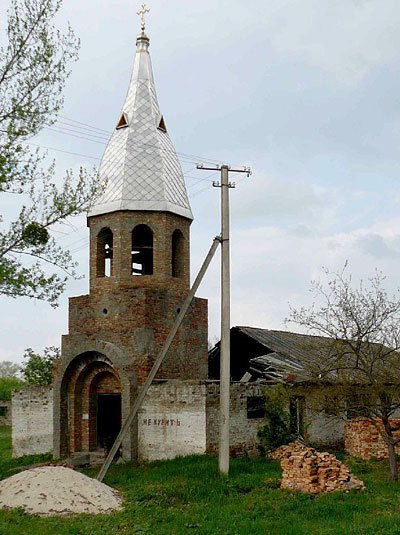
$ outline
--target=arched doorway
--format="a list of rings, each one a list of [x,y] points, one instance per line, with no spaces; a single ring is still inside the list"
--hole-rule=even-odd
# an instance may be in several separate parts
[[[121,394],[119,381],[115,374],[107,370],[97,373],[90,384],[89,399],[89,447],[91,451],[95,449],[108,452],[115,440],[121,428]]]
[[[61,455],[71,455],[80,452],[108,451],[116,437],[121,427],[121,382],[117,371],[106,356],[94,352],[81,355],[72,360],[64,375],[61,386],[60,415],[61,425],[64,429],[61,434]]]

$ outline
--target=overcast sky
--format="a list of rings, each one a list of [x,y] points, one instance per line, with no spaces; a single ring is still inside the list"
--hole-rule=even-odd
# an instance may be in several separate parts
[[[219,233],[219,189],[213,188],[210,180],[219,178],[195,169],[196,162],[214,160],[235,166],[250,165],[254,171],[251,179],[232,175],[238,186],[231,193],[232,261],[232,324],[282,329],[290,307],[311,303],[309,280],[321,276],[321,266],[339,270],[348,259],[350,271],[357,277],[367,278],[377,267],[387,275],[387,285],[391,290],[400,285],[400,190],[399,186],[400,82],[400,2],[396,0],[226,0],[212,1],[152,0],[147,28],[159,102],[175,147],[181,156],[194,216],[191,239],[193,277],[197,271],[215,235]],[[65,0],[59,24],[69,21],[81,39],[80,61],[74,65],[65,94],[64,122],[78,121],[110,133],[118,120],[131,73],[139,22],[136,12],[141,5],[131,0]],[[67,332],[67,297],[87,293],[88,237],[84,216],[59,230],[60,243],[71,248],[85,278],[70,283],[57,311],[42,303],[0,297],[0,360],[20,361],[25,347],[41,351],[44,346],[60,344],[60,335]],[[96,142],[52,130],[44,131],[34,142],[50,148],[49,156],[56,158],[60,178],[64,169],[97,165],[105,147],[105,137],[99,129]],[[197,295],[209,299],[210,340],[219,337],[219,261],[217,257]]]

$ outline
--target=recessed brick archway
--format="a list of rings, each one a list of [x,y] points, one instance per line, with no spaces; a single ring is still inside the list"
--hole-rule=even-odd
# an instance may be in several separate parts
[[[56,457],[63,457],[72,455],[78,452],[92,452],[107,446],[109,441],[115,436],[117,427],[115,419],[119,420],[118,425],[126,418],[133,400],[136,395],[136,376],[121,365],[116,347],[110,357],[101,351],[92,350],[86,351],[74,357],[64,356],[56,375],[54,383],[54,449]],[[122,455],[127,460],[136,457],[137,441],[137,425],[135,421],[130,432],[124,440],[122,447]],[[100,439],[99,436],[99,402],[103,408],[100,415],[103,419],[100,423]],[[109,419],[111,414],[113,420],[108,427],[104,418]],[[111,344],[104,344],[106,349],[110,349]],[[113,399],[114,405],[109,405]]]
[[[62,424],[68,428],[68,433],[63,442],[63,449],[68,450],[69,454],[98,450],[97,437],[98,426],[97,399],[99,395],[103,394],[121,395],[121,382],[118,374],[107,357],[97,353],[86,353],[74,359],[70,364],[65,372],[61,387],[61,408],[60,415]]]

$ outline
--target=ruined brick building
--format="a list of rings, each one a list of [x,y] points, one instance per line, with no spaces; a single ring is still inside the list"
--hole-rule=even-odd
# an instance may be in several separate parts
[[[102,195],[94,201],[87,219],[90,235],[90,277],[89,294],[69,299],[69,333],[62,337],[62,357],[55,370],[52,387],[28,387],[14,393],[12,403],[13,456],[53,451],[56,457],[68,457],[84,453],[97,458],[112,444],[132,406],[139,388],[145,381],[189,290],[190,262],[190,226],[193,218],[179,161],[158,105],[149,52],[149,38],[142,32],[137,39],[133,71],[126,99],[100,165],[99,178],[105,185]],[[123,441],[121,453],[124,459],[160,459],[190,454],[215,453],[218,447],[219,427],[219,364],[218,345],[208,354],[208,320],[206,299],[195,298],[128,434]],[[257,431],[263,420],[263,383],[245,382],[251,357],[277,361],[302,357],[302,335],[238,327],[232,329],[231,340],[232,379],[231,394],[230,446],[232,455],[257,451]],[[309,440],[335,443],[343,438],[343,425],[329,425],[325,419],[313,416],[309,431]]]

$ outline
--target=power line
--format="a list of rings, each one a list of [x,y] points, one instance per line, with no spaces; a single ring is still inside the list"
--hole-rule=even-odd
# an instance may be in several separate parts
[[[58,129],[66,133],[72,133],[81,135],[87,137],[88,139],[91,138],[96,139],[107,142],[109,138],[102,134],[94,134],[80,131],[75,129],[75,127],[69,128],[63,125],[59,126],[57,124],[54,126],[47,126],[44,128],[52,130]]]
[[[85,137],[73,134],[72,133],[68,134],[67,133],[57,129],[58,128],[50,127],[43,127],[48,130],[57,132],[62,134],[71,136],[76,138],[85,140],[105,146],[107,143],[94,140],[87,137]]]
[[[74,119],[59,115],[58,117],[72,122],[81,125],[88,127],[92,129],[104,132],[108,134],[109,134],[109,131],[90,125],[86,123],[81,122]]]
[[[34,146],[63,153],[92,159],[100,161],[101,158],[83,154],[63,150],[52,147],[47,146],[29,142],[25,142],[33,146]],[[198,182],[207,182],[211,183],[214,181],[209,178],[214,174],[208,175],[202,178],[200,177],[195,177],[187,174],[183,171],[183,175],[185,179],[194,180]],[[191,185],[193,186],[197,185],[197,183]],[[187,187],[190,189],[190,186]],[[194,169],[197,167],[192,168]]]
[[[111,133],[112,132],[108,132],[107,134],[97,130],[86,127],[79,126],[72,123],[68,121],[68,122],[57,119],[56,123],[54,123],[57,127],[57,124],[65,126],[74,128],[77,131],[82,131],[85,133],[97,135],[108,139],[110,137]],[[54,126],[52,125],[47,125],[50,126]]]
[[[87,158],[98,160],[101,160],[101,158],[74,152],[67,151],[60,149],[43,145],[35,143],[28,141],[24,142],[30,145],[45,149],[63,153],[82,157]]]
[[[100,132],[104,132],[105,133],[109,136],[111,136],[112,132],[79,121],[77,121],[74,119],[59,115],[59,117],[68,121],[79,124]],[[217,164],[221,163],[217,160],[208,158],[196,155],[184,153],[181,153],[177,152],[177,154],[184,157],[185,158],[189,158],[197,161],[203,161],[212,162]]]

